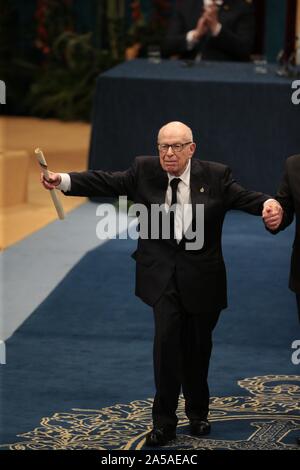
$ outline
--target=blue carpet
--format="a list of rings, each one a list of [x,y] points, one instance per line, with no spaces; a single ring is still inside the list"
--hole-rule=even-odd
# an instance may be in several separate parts
[[[78,410],[75,415],[88,413],[88,423],[101,410],[102,422],[114,410],[119,409],[117,415],[121,429],[134,421],[133,409],[145,412],[140,422],[139,437],[151,423],[149,412],[153,395],[152,346],[153,328],[152,311],[134,296],[134,262],[130,257],[137,243],[131,240],[114,240],[94,250],[88,252],[7,343],[7,365],[1,367],[1,446],[24,441],[23,433],[30,432],[31,444],[39,434],[39,443],[46,448],[54,448],[52,438],[39,427],[44,417],[43,426],[47,425],[44,419],[63,412],[64,419],[56,415],[61,427],[70,429],[71,410]],[[291,376],[299,374],[299,367],[291,363],[291,342],[300,337],[294,295],[287,289],[290,255],[294,226],[274,238],[265,231],[259,218],[233,211],[226,219],[223,238],[224,255],[228,270],[229,308],[223,312],[216,330],[210,373],[210,388],[212,397],[242,397],[247,401],[253,386],[259,394],[263,386],[257,378],[254,385],[237,384],[243,379],[267,375],[261,382],[268,382],[274,393],[283,397],[285,384],[276,389],[280,376]],[[248,431],[243,427],[240,415],[226,438],[231,439],[246,439]],[[219,420],[216,424],[209,445],[214,446],[213,439],[224,439],[224,422]],[[97,448],[114,448],[114,444],[104,438],[95,444]],[[288,433],[288,442],[292,442],[295,424],[291,424]],[[93,440],[90,434],[86,446],[91,448]],[[96,425],[92,436],[101,434]],[[56,448],[64,445],[59,437]],[[299,407],[295,412],[299,417]]]

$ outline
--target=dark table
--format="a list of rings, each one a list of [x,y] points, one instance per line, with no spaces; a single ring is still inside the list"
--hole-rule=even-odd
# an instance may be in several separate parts
[[[197,146],[195,157],[224,163],[230,165],[236,178],[248,188],[273,193],[276,189],[282,172],[284,160],[291,154],[300,153],[300,106],[293,105],[291,101],[291,80],[277,77],[275,65],[268,65],[268,74],[256,74],[254,64],[205,62],[195,65],[189,66],[180,61],[163,61],[159,64],[150,63],[146,60],[137,60],[124,63],[99,76],[94,101],[92,132],[89,161],[89,169],[118,170],[127,169],[136,155],[156,155],[157,130],[168,121],[181,120],[192,128]]]

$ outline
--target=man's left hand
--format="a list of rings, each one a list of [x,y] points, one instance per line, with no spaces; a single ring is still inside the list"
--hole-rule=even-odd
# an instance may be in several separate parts
[[[263,207],[262,217],[267,228],[271,230],[275,230],[278,228],[282,221],[283,214],[283,210],[279,202],[274,199],[270,199],[264,203],[264,209]]]

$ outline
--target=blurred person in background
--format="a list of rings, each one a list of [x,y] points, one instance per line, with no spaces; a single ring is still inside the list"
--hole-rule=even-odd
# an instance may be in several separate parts
[[[170,57],[174,56],[183,59],[193,59],[197,58],[205,60],[220,61],[248,61],[253,48],[255,32],[255,18],[252,0],[180,0],[176,2],[174,14],[170,22],[169,26],[163,46],[163,52],[166,57]]]

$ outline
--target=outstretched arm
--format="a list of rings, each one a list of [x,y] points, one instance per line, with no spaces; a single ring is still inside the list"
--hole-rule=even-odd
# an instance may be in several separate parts
[[[261,192],[251,191],[244,188],[233,178],[230,168],[226,166],[225,169],[222,180],[223,186],[223,192],[224,202],[228,210],[232,209],[244,211],[254,215],[262,215],[263,210],[265,205],[268,203],[272,210],[276,210],[280,211],[280,206],[278,202],[270,196]]]
[[[78,173],[74,172],[67,174],[49,172],[49,178],[48,180],[41,174],[41,182],[46,189],[54,189],[52,188],[62,189],[65,195],[70,196],[103,197],[117,197],[123,195],[127,195],[130,199],[134,200],[135,189],[136,185],[136,162],[134,162],[132,166],[127,170],[122,172],[109,172],[94,170],[87,171]]]

